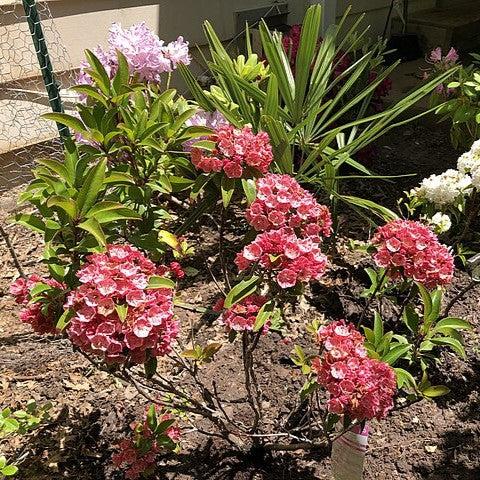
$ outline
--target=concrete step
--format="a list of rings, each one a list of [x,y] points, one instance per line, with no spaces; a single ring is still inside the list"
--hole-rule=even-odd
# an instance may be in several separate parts
[[[440,7],[411,13],[409,17],[408,30],[411,33],[418,33],[422,47],[426,53],[437,46],[447,49],[453,46],[462,52],[468,53],[480,50],[480,1],[476,0],[452,6]],[[392,23],[392,33],[397,33],[401,31],[402,26],[399,19],[394,19]]]

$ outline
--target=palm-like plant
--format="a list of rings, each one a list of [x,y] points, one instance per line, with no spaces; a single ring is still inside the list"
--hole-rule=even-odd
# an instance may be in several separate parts
[[[248,26],[246,34],[246,48],[248,59],[230,56],[209,22],[205,22],[204,29],[210,49],[211,59],[207,63],[216,84],[205,91],[187,68],[180,69],[192,95],[201,107],[207,110],[218,110],[232,123],[239,126],[249,123],[257,130],[266,130],[270,135],[276,158],[275,165],[278,171],[295,175],[299,181],[318,185],[325,189],[334,201],[341,199],[356,207],[368,208],[381,215],[393,216],[392,212],[360,199],[340,194],[338,170],[344,162],[360,172],[360,176],[368,176],[372,173],[353,158],[354,154],[390,130],[429,112],[423,112],[412,117],[399,119],[406,111],[452,74],[453,70],[444,73],[420,87],[395,104],[378,113],[370,113],[368,108],[375,90],[397,66],[398,62],[388,67],[383,67],[374,80],[365,81],[372,65],[379,65],[382,60],[383,44],[361,49],[369,27],[359,33],[357,29],[362,21],[363,15],[349,28],[345,28],[346,12],[338,25],[331,25],[322,40],[320,34],[322,9],[319,4],[308,9],[303,23],[298,51],[293,65],[283,45],[281,33],[270,30],[264,21],[259,25],[261,42],[268,68],[261,68],[250,44]],[[356,58],[339,76],[332,75],[344,58],[353,54]],[[258,76],[250,74],[256,69]]]

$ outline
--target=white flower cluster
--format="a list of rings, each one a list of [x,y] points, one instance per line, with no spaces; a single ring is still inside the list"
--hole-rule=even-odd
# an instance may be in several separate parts
[[[413,190],[412,194],[421,199],[424,199],[438,207],[442,207],[454,204],[460,197],[469,196],[472,192],[474,187],[480,190],[480,139],[472,145],[470,150],[460,156],[457,162],[457,169],[450,169],[438,175],[433,175],[422,180],[421,185]]]
[[[416,188],[414,192],[417,197],[423,198],[437,206],[445,206],[455,203],[459,196],[464,194],[469,188],[471,184],[471,178],[468,174],[463,174],[454,169],[450,169],[438,175],[434,174],[427,178],[423,179],[419,187]]]
[[[437,235],[447,232],[451,227],[452,223],[449,215],[445,214],[441,212],[437,212],[430,218],[425,219],[429,225],[433,227],[433,229]]]
[[[465,173],[469,174],[480,167],[480,140],[476,140],[473,144],[470,150],[459,157],[457,164],[457,168],[461,173]]]

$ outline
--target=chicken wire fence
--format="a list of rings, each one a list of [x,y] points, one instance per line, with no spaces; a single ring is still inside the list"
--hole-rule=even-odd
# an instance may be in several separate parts
[[[61,154],[61,143],[56,125],[41,118],[42,114],[52,110],[62,111],[62,98],[68,100],[66,89],[73,83],[74,74],[68,54],[55,23],[48,2],[35,2],[35,0],[0,0],[0,190],[0,197],[5,197],[5,192],[25,183],[30,179],[30,170],[35,159],[44,156],[56,156]]]

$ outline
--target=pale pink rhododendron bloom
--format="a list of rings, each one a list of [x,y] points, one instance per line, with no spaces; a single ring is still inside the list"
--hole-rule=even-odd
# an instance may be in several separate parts
[[[167,288],[148,289],[149,281],[152,276],[165,276],[170,274],[168,267],[162,266],[158,267],[135,248],[128,245],[110,245],[105,254],[93,254],[88,257],[87,262],[76,274],[82,284],[69,294],[65,307],[73,309],[74,315],[70,322],[67,332],[72,342],[83,350],[104,358],[107,362],[120,363],[128,360],[133,363],[144,363],[149,355],[154,357],[163,355],[171,351],[171,344],[178,336],[179,326],[173,315],[173,289]]]
[[[442,47],[438,47],[433,49],[429,55],[428,60],[433,63],[440,63],[442,62],[447,65],[453,65],[458,61],[459,57],[457,50],[455,48],[451,47],[447,54],[443,56]]]
[[[262,131],[256,134],[252,131],[251,127],[247,126],[239,129],[229,124],[218,126],[213,135],[207,138],[216,144],[214,150],[210,152],[197,148],[193,148],[191,155],[192,162],[196,168],[208,173],[213,172],[224,172],[227,177],[232,178],[241,178],[244,174],[245,168],[250,167],[263,174],[267,173],[269,167],[273,159],[273,155],[269,137],[267,133]]]
[[[19,316],[22,322],[29,324],[36,333],[42,334],[57,333],[56,324],[59,317],[63,311],[61,307],[61,299],[54,299],[55,292],[43,293],[44,299],[44,303],[40,302],[31,302],[31,290],[40,283],[47,285],[55,289],[58,289],[58,293],[65,292],[67,288],[63,284],[51,278],[43,278],[38,275],[34,274],[25,279],[21,278],[17,279],[10,287],[10,293],[14,296],[17,303],[25,306],[20,312]]]
[[[109,31],[108,44],[109,48],[105,50],[98,46],[93,52],[105,68],[110,78],[114,76],[118,68],[117,49],[125,56],[129,65],[130,73],[136,75],[139,81],[158,83],[161,78],[161,74],[171,72],[181,64],[188,65],[191,60],[189,55],[188,44],[181,36],[167,45],[143,22],[124,29],[119,23],[113,23]],[[80,67],[80,72],[76,83],[90,85],[94,82],[87,71],[90,67],[87,62],[83,62]]]
[[[318,203],[312,194],[302,188],[294,178],[289,175],[267,174],[266,176],[257,180],[256,187],[257,191],[256,199],[246,211],[246,220],[258,231],[265,231],[287,227],[291,228],[303,236],[327,237],[331,234],[332,221],[329,209],[325,206]]]
[[[240,272],[256,265],[266,273],[271,274],[278,285],[282,288],[294,287],[298,283],[306,283],[312,280],[319,280],[325,273],[327,266],[327,257],[321,253],[318,241],[312,238],[298,238],[291,229],[283,228],[267,231],[258,235],[254,241],[237,254],[235,262]]]
[[[379,228],[372,239],[372,244],[377,248],[373,258],[378,267],[386,268],[388,275],[392,278],[410,278],[430,289],[451,283],[453,277],[454,265],[453,257],[446,246],[440,244],[436,235],[426,226],[419,222],[407,220],[394,220]]]
[[[329,398],[327,406],[329,412],[339,415],[346,415],[352,420],[364,421],[375,418],[380,419],[384,418],[393,407],[393,397],[396,390],[396,379],[394,371],[388,364],[377,360],[368,358],[364,345],[364,338],[353,325],[340,320],[321,327],[318,332],[318,340],[323,350],[321,355],[312,361],[312,366],[317,375],[317,382],[328,390]]]
[[[267,302],[267,298],[261,295],[253,294],[248,296],[228,309],[225,310],[219,318],[220,324],[225,325],[228,330],[243,331],[252,331],[256,320],[257,315],[263,305]],[[223,299],[219,300],[214,307],[214,311],[221,311],[223,308]],[[266,333],[269,327],[269,323],[266,323],[263,328],[263,332]]]

